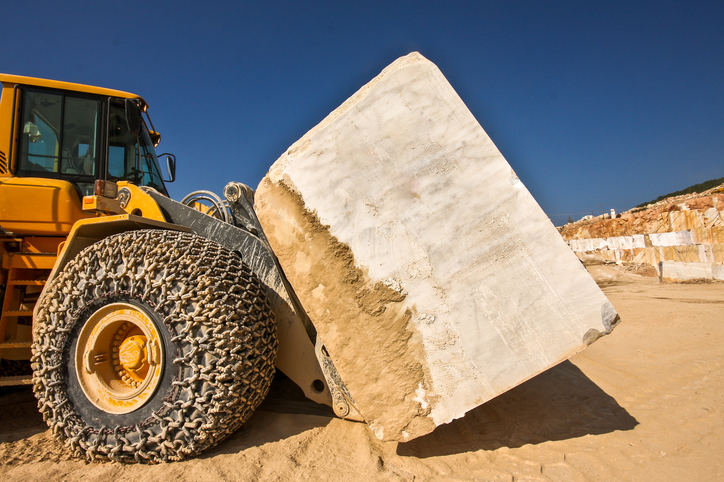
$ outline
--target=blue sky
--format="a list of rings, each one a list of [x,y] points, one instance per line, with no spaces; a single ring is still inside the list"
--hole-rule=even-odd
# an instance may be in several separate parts
[[[220,193],[230,179],[255,186],[281,153],[393,60],[415,50],[436,63],[555,224],[616,208],[619,212],[662,194],[724,175],[724,1],[463,1],[251,2],[239,1],[113,2],[69,0],[64,2],[38,0],[4,5],[0,71],[108,87],[137,93],[149,101],[151,117],[163,137],[159,152],[175,152],[179,162],[177,182],[169,186],[172,197],[179,199],[192,190],[207,189]]]

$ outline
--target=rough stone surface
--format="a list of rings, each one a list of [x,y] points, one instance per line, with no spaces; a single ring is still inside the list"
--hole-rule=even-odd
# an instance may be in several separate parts
[[[409,440],[429,432],[567,358],[612,329],[618,320],[616,312],[439,70],[416,52],[394,62],[279,157],[257,189],[256,208],[266,233],[290,281],[310,317],[362,415],[378,437],[385,440]]]

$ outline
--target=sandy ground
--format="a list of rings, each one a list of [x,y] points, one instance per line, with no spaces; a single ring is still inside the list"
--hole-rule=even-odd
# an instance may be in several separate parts
[[[166,480],[429,480],[724,480],[724,284],[659,284],[657,279],[638,276],[609,266],[597,265],[588,267],[624,320],[613,332],[578,355],[424,437],[405,443],[379,442],[366,425],[335,419],[326,409],[290,396],[283,380],[277,383],[271,396],[245,427],[212,451],[199,458],[179,463],[151,466],[125,466],[114,463],[88,463],[70,458],[51,437],[37,410],[30,389],[6,389],[0,392],[0,480]]]

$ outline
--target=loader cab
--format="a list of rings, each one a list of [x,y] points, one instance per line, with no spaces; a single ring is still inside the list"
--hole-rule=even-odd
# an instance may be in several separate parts
[[[168,196],[154,148],[154,140],[158,141],[159,135],[149,130],[142,116],[144,103],[141,99],[63,90],[50,89],[36,86],[20,86],[15,90],[17,106],[15,111],[19,120],[13,124],[17,131],[13,137],[16,143],[14,170],[15,177],[56,179],[69,182],[75,187],[80,197],[92,194],[95,180],[127,181],[140,186],[149,186]]]

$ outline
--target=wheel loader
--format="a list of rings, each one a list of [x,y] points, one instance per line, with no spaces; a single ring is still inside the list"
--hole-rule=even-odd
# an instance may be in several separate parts
[[[184,459],[214,446],[246,422],[267,394],[278,371],[293,381],[309,400],[331,407],[338,417],[366,423],[379,439],[405,442],[426,434],[577,353],[614,328],[620,318],[508,164],[434,64],[415,52],[395,61],[280,156],[255,191],[239,182],[228,182],[221,197],[206,191],[193,192],[179,202],[170,199],[165,184],[175,179],[176,159],[172,154],[155,154],[161,138],[150,120],[146,100],[126,92],[49,80],[0,74],[0,104],[0,385],[31,384],[44,420],[72,452],[89,460],[154,463]]]
[[[101,458],[122,461],[172,461],[210,448],[245,422],[264,398],[277,366],[315,402],[333,406],[338,416],[361,419],[346,401],[345,388],[328,359],[322,367],[315,353],[315,331],[287,283],[253,210],[253,190],[237,182],[226,185],[224,200],[210,192],[194,192],[181,203],[170,200],[164,183],[175,180],[175,156],[167,155],[165,180],[155,150],[161,137],[151,125],[144,99],[126,92],[27,77],[0,75],[0,232],[2,317],[0,321],[0,385],[32,384],[41,412],[55,435],[88,459]]]

